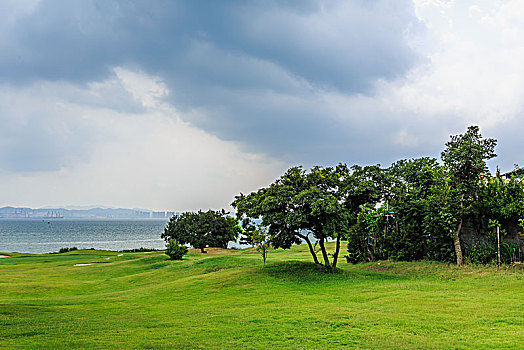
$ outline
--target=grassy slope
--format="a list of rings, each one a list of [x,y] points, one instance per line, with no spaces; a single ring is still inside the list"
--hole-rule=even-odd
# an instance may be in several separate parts
[[[118,258],[115,252],[93,251],[78,251],[65,254],[36,256],[17,254],[0,262],[0,348],[254,348],[447,348],[524,348],[524,274],[520,272],[481,267],[458,268],[439,263],[391,263],[352,265],[341,263],[342,273],[324,275],[311,263],[305,246],[298,246],[289,251],[270,251],[268,266],[262,268],[260,256],[252,251],[225,251],[206,254],[190,253],[182,262],[170,261],[161,253],[130,253]],[[75,263],[98,262],[90,266],[74,267]]]

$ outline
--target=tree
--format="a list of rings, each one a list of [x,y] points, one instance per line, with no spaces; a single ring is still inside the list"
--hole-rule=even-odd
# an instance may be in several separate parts
[[[395,228],[397,232],[396,239],[391,239],[391,246],[389,247],[395,256],[388,256],[396,259],[415,260],[439,255],[442,235],[440,230],[433,230],[435,214],[434,210],[436,206],[433,202],[435,190],[440,191],[439,182],[443,177],[443,169],[436,159],[427,157],[417,158],[418,159],[401,160],[392,164],[388,171],[396,180],[392,182],[393,186],[391,190],[392,194],[389,203],[389,211],[395,214]],[[435,253],[435,247],[439,252]]]
[[[252,223],[248,223],[248,229],[244,228],[245,235],[242,242],[250,244],[258,249],[257,250],[261,255],[263,260],[263,264],[265,265],[268,251],[271,246],[271,237],[268,232],[267,228],[261,225],[253,225]]]
[[[373,260],[379,257],[378,252],[383,250],[382,245],[383,241],[378,229],[380,225],[379,212],[384,210],[376,208],[382,203],[390,197],[391,181],[391,176],[378,165],[362,167],[354,165],[343,182],[343,202],[348,214],[350,227],[348,241],[348,254],[346,257],[348,261],[355,262],[367,260]]]
[[[386,169],[381,169],[377,166],[361,168],[353,166],[353,192],[355,205],[359,205],[359,209],[353,212],[357,214],[350,229],[347,260],[352,263],[385,259],[406,260],[432,259],[442,261],[453,259],[451,232],[454,232],[455,222],[448,212],[450,211],[447,198],[450,194],[449,189],[449,180],[442,166],[433,158],[424,157],[410,160],[399,160]]]
[[[268,232],[272,238],[272,245],[276,248],[288,248],[293,244],[300,243],[301,239],[307,242],[311,254],[316,264],[321,265],[309,237],[310,232],[321,242],[321,247],[326,269],[331,267],[324,243],[327,238],[335,235],[334,218],[338,212],[343,213],[336,197],[332,194],[335,190],[331,181],[334,169],[316,167],[308,173],[301,167],[293,167],[268,187],[260,189],[246,196],[242,194],[236,196],[232,206],[237,209],[237,218],[247,221],[261,219],[261,225],[268,227]]]
[[[462,250],[460,240],[460,235],[465,218],[467,214],[472,212],[474,205],[477,201],[480,188],[482,182],[482,178],[489,175],[489,171],[486,165],[486,161],[496,156],[494,150],[497,140],[489,138],[484,140],[479,132],[478,126],[470,126],[464,134],[451,136],[451,140],[446,143],[446,149],[442,152],[441,157],[450,179],[450,190],[454,196],[448,196],[446,204],[450,209],[450,213],[455,219],[457,223],[453,239],[457,265],[462,265],[463,261]]]
[[[241,231],[238,221],[233,217],[228,216],[228,213],[223,210],[219,211],[208,210],[207,212],[197,211],[199,212],[185,212],[179,215],[173,216],[165,228],[161,236],[166,242],[171,239],[175,239],[181,244],[189,244],[205,253],[205,248],[209,246],[223,248],[227,248],[228,242],[235,241],[238,237]]]
[[[483,215],[484,221],[489,220],[493,220],[497,221],[501,228],[508,231],[511,225],[517,225],[520,218],[524,217],[524,184],[521,179],[511,176],[504,179],[497,170],[496,176],[487,178],[480,190],[479,195],[479,202],[475,210]]]
[[[340,164],[336,167],[325,167],[315,166],[308,172],[301,167],[293,167],[287,170],[282,176],[269,186],[247,195],[240,194],[231,205],[237,209],[237,218],[244,220],[261,220],[263,226],[268,227],[268,232],[271,237],[271,243],[276,248],[289,248],[292,244],[299,243],[303,240],[307,243],[311,255],[316,265],[322,265],[329,270],[335,269],[337,265],[341,240],[347,236],[350,226],[356,219],[360,205],[381,197],[381,188],[374,185],[383,179],[378,167],[352,167],[351,171],[345,164]],[[331,262],[325,243],[330,240],[335,240],[335,250],[332,254]],[[320,248],[322,262],[321,264],[311,241],[311,234]]]
[[[513,175],[503,177],[497,169],[496,176],[487,178],[483,183],[480,190],[478,202],[475,209],[477,213],[479,225],[483,228],[487,226],[493,230],[489,238],[490,243],[495,243],[500,254],[500,245],[504,245],[503,238],[508,234],[514,233],[518,228],[520,219],[524,216],[524,184],[522,180]],[[488,249],[485,241],[473,247],[478,250]]]

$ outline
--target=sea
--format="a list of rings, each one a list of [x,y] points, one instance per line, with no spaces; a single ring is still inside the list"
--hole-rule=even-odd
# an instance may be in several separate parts
[[[167,219],[133,219],[119,220],[115,219],[87,220],[61,219],[0,219],[0,252],[46,253],[57,252],[62,248],[95,249],[116,251],[140,248],[165,249],[165,242],[160,237],[167,223]]]

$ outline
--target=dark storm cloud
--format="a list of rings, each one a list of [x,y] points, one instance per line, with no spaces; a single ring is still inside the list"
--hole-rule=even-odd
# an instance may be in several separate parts
[[[80,84],[107,79],[115,66],[134,68],[162,77],[170,89],[169,101],[181,112],[182,118],[223,139],[237,141],[251,151],[264,152],[290,161],[311,162],[361,153],[355,146],[354,140],[380,132],[388,123],[377,125],[378,115],[366,115],[350,108],[344,117],[332,115],[322,95],[325,91],[347,95],[371,95],[376,80],[391,80],[402,76],[420,59],[408,44],[409,36],[421,29],[409,1],[154,1],[50,1],[42,0],[32,13],[18,19],[3,42],[0,57],[0,80],[6,84],[25,84],[38,80],[64,81]],[[368,118],[371,122],[362,124],[359,118]],[[373,112],[382,113],[380,107]]]
[[[185,69],[199,67],[187,59],[187,52],[195,42],[208,43],[234,56],[247,56],[271,62],[310,82],[347,91],[360,92],[368,88],[373,79],[398,77],[410,68],[416,58],[407,44],[405,33],[418,25],[410,4],[405,1],[327,2],[299,1],[295,2],[257,1],[253,2],[231,1],[156,1],[68,1],[59,3],[43,0],[32,14],[18,21],[13,32],[9,50],[5,50],[2,60],[7,68],[1,75],[5,78],[18,79],[33,78],[76,80],[98,80],[111,66],[129,63],[168,74],[185,73],[198,81],[197,72]],[[224,68],[231,74],[230,67],[218,64],[214,69],[218,75]],[[238,82],[221,79],[220,84],[237,86]]]

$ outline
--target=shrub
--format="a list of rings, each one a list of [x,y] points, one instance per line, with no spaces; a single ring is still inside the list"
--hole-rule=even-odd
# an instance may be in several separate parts
[[[496,263],[497,257],[497,252],[496,248],[492,245],[488,245],[478,244],[480,245],[475,245],[469,248],[465,248],[464,253],[466,259],[469,263],[476,264],[487,264]]]
[[[502,244],[501,242],[501,258],[502,262],[506,264],[510,264],[514,262],[521,262],[523,258],[522,253],[522,249],[520,245],[515,244],[507,242],[503,242]]]
[[[120,252],[127,253],[144,252],[151,252],[160,250],[161,249],[149,248],[139,247],[141,248],[128,249],[120,250]]]
[[[58,252],[59,254],[63,253],[67,253],[68,252],[78,250],[78,248],[76,247],[72,247],[70,248],[66,247],[64,248],[60,248],[59,252]]]
[[[488,244],[486,245],[476,245],[470,248],[465,248],[465,256],[468,262],[475,264],[496,264],[497,260],[497,249],[495,244]],[[506,242],[502,242],[500,246],[501,254],[501,262],[504,264],[510,264],[516,261],[520,261],[522,259],[520,246],[515,244]]]
[[[173,239],[170,239],[166,246],[166,250],[165,252],[171,259],[176,260],[182,260],[183,255],[185,255],[188,251],[187,247],[183,245],[180,245],[177,240]]]

